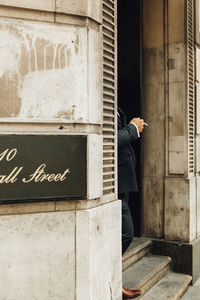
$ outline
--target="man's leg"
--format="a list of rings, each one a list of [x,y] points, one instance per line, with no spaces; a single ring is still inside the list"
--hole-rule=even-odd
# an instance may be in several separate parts
[[[122,254],[123,254],[131,243],[133,239],[134,235],[134,228],[130,210],[128,203],[129,199],[129,193],[118,194],[119,197],[122,201]],[[123,286],[122,289],[123,299],[132,299],[136,298],[141,295],[141,291],[139,290],[128,289]]]
[[[122,193],[124,194],[119,194],[119,199],[123,200],[122,201],[122,254],[123,254],[131,243],[133,239],[134,235],[134,228],[131,214],[130,209],[128,204],[129,198],[129,193]]]

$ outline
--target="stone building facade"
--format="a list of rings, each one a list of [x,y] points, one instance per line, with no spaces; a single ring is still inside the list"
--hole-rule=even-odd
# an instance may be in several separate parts
[[[1,201],[0,211],[1,235],[0,249],[1,271],[1,299],[8,299],[111,299],[121,299],[121,254],[120,231],[120,203],[117,199],[116,186],[114,175],[116,171],[114,158],[115,152],[115,130],[114,126],[115,106],[115,92],[112,78],[115,74],[115,65],[108,60],[108,68],[105,80],[105,99],[102,103],[103,58],[102,35],[102,2],[90,0],[76,1],[51,0],[17,1],[0,1],[0,34],[1,38],[0,55],[0,80],[1,90],[0,131],[2,136],[17,135],[36,135],[46,137],[68,135],[72,136],[81,135],[87,137],[87,199],[73,199],[65,201],[40,201],[40,186],[38,198],[30,202],[17,203]],[[115,17],[114,1],[104,1],[108,19]],[[109,42],[109,32],[104,28],[108,41],[105,47],[113,47],[116,42],[113,37]],[[8,161],[13,157],[14,152],[7,152],[10,156],[6,156]],[[2,144],[0,152],[5,154],[6,150]],[[51,158],[56,160],[57,150]],[[104,108],[104,130],[103,126],[103,104]]]
[[[90,299],[121,300],[121,225],[120,220],[121,204],[117,197],[116,113],[117,107],[117,7],[121,3],[114,0],[47,0],[43,1],[15,0],[0,0],[0,97],[1,101],[0,118],[0,132],[1,136],[18,135],[60,136],[77,135],[87,136],[87,199],[48,200],[40,201],[40,190],[38,194],[38,199],[28,202],[17,199],[19,203],[1,201],[0,210],[0,225],[1,295],[3,299],[75,299],[79,300]],[[140,103],[142,116],[149,125],[142,138],[141,147],[141,234],[154,240],[152,251],[173,256],[176,269],[193,275],[194,279],[199,277],[200,228],[199,161],[199,44],[199,2],[194,0],[145,0],[136,2],[141,4],[138,17],[140,32],[140,52],[141,94]],[[127,48],[131,31],[127,33]]]

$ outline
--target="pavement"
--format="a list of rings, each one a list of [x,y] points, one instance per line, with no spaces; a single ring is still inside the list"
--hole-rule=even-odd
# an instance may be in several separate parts
[[[184,295],[181,299],[182,300],[200,300],[200,279],[192,286],[190,286]]]

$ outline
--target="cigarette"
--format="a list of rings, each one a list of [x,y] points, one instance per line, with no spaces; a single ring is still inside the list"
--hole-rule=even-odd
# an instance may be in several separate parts
[[[148,124],[144,122],[144,125],[148,126]]]

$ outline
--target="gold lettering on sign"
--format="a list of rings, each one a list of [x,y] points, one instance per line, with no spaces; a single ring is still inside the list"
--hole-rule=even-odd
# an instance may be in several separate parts
[[[0,160],[1,162],[4,158],[8,161],[10,161],[16,156],[17,152],[17,149],[13,148],[15,149],[8,150],[10,149],[7,149],[1,153],[0,154]]]
[[[61,173],[55,174],[49,174],[45,173],[46,164],[41,164],[36,170],[33,174],[29,175],[30,178],[26,179],[27,178],[23,178],[22,180],[24,183],[28,183],[33,181],[34,182],[42,182],[46,180],[49,182],[56,181],[63,181],[67,178],[67,174],[71,172],[70,171],[69,168],[65,170],[61,175]]]
[[[5,183],[13,183],[17,181],[17,176],[21,171],[24,168],[22,167],[15,167],[11,172],[10,174],[6,175],[0,175],[0,184]]]
[[[56,182],[60,181],[61,182],[67,179],[67,174],[71,173],[68,167],[63,173],[56,173],[58,174],[53,173],[49,174],[45,172],[46,164],[41,164],[35,171],[33,174],[29,175],[29,178],[23,178],[22,181],[23,183],[36,182],[41,182],[46,181],[51,182],[55,181]],[[22,171],[23,167],[16,167],[8,174],[0,174],[0,184],[6,183],[15,183],[18,179],[17,177],[21,171]],[[11,149],[11,150],[7,148],[7,149],[0,153],[0,161],[5,160],[9,162],[14,159],[17,153],[17,149],[15,148]]]

